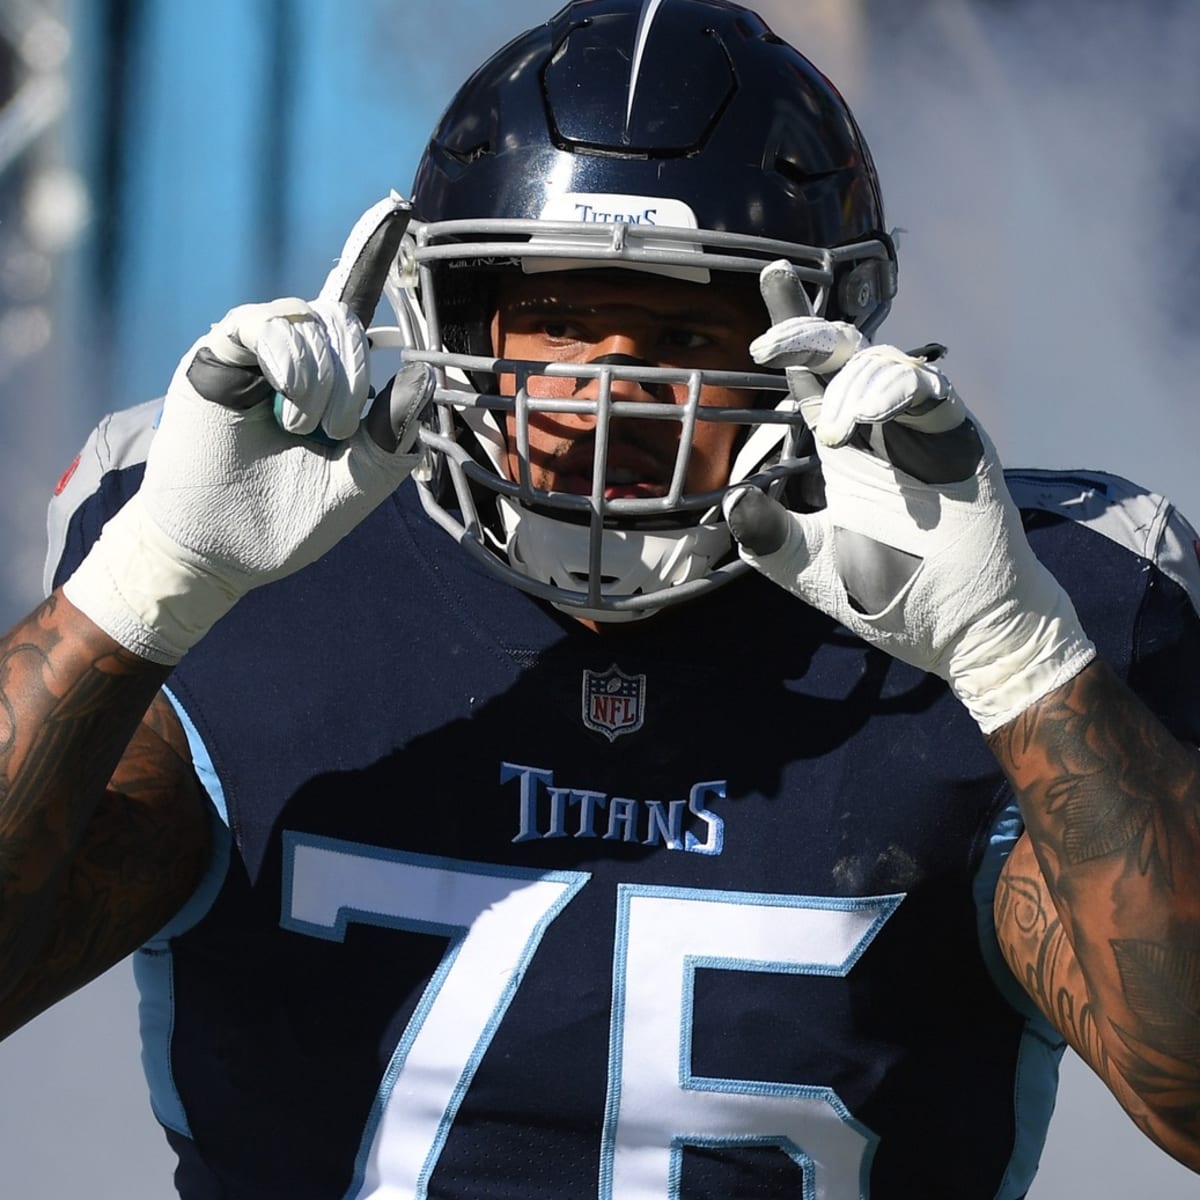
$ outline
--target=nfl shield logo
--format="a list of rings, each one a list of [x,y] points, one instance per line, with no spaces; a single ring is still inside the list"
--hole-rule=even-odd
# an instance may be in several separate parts
[[[642,726],[645,700],[646,679],[644,675],[628,676],[615,665],[603,672],[595,672],[585,669],[583,673],[582,714],[584,725],[603,734],[612,742],[621,734],[633,732]]]

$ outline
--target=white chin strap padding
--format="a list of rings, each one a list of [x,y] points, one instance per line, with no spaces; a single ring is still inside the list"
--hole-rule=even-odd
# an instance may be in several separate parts
[[[606,598],[645,596],[646,606],[633,609],[591,611],[574,604],[562,604],[564,611],[610,621],[635,619],[657,610],[653,597],[671,588],[704,577],[731,550],[731,537],[715,509],[698,524],[677,530],[649,531],[606,529],[601,534],[601,594]],[[526,509],[508,498],[500,496],[498,503],[506,535],[508,560],[515,569],[540,582],[572,592],[588,591],[590,531],[586,525],[575,524]]]

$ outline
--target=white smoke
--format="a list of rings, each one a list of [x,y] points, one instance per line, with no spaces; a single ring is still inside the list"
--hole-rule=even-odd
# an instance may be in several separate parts
[[[1192,464],[1192,447],[1200,444],[1200,404],[1195,403],[1200,356],[1190,317],[1200,299],[1198,209],[1188,184],[1200,184],[1200,5],[1162,0],[1138,6],[1070,0],[1055,5],[937,0],[905,5],[831,0],[811,5],[775,0],[759,7],[770,24],[839,84],[873,149],[890,221],[901,228],[900,297],[882,334],[903,346],[939,340],[950,346],[947,368],[1011,465],[1098,467],[1130,476],[1200,519],[1200,483]]]

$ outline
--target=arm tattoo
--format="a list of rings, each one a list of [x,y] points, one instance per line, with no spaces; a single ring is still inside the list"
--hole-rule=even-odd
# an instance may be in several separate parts
[[[1007,873],[997,897],[997,919],[1006,919],[1007,953],[1040,920],[1041,932],[1016,958],[1014,968],[1036,1001],[1109,1084],[1139,1123],[1191,1165],[1200,1168],[1200,755],[1177,742],[1103,664],[1096,663],[988,738],[1014,786],[1042,874]]]
[[[192,807],[164,803],[164,789],[176,786],[157,766],[162,754],[155,735],[145,726],[136,733],[119,769],[120,790],[109,789],[98,803],[59,890],[45,941],[35,960],[0,1003],[0,1039],[133,951],[178,910],[204,869],[208,848],[198,790]]]
[[[1083,983],[1079,964],[1035,861],[1021,862],[1020,847],[1002,874],[995,899],[996,926],[1003,955],[1021,984],[1040,1009],[1076,1051],[1097,1072],[1143,1132],[1153,1137],[1153,1130],[1146,1118],[1145,1108],[1110,1057],[1100,1033],[1096,1010]],[[1021,873],[1027,866],[1033,874]]]
[[[89,943],[110,939],[113,946],[128,939],[105,927],[136,905],[153,907],[152,896],[138,895],[146,870],[154,870],[156,830],[145,827],[157,810],[166,813],[156,824],[167,827],[172,799],[190,772],[150,726],[134,739],[135,731],[168,671],[145,662],[113,643],[56,594],[0,642],[0,999],[30,986],[23,976],[35,962],[42,972],[51,960],[63,964],[73,955],[83,964],[97,960]],[[75,911],[70,897],[83,895],[89,886],[105,888],[104,908],[93,915],[82,905],[80,928],[65,931],[56,918]],[[159,860],[157,891],[171,893],[168,863]],[[117,792],[105,791],[128,746],[132,747],[117,776]],[[194,827],[185,821],[189,839],[194,840]],[[179,852],[180,842],[165,842]]]

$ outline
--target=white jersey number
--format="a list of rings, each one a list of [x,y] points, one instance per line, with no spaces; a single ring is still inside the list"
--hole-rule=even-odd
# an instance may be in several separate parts
[[[854,964],[902,898],[835,899],[623,885],[619,890],[607,1106],[601,1146],[600,1200],[670,1200],[678,1195],[684,1146],[777,1146],[805,1169],[804,1200],[866,1195],[866,1167],[875,1140],[828,1087],[700,1077],[691,1073],[691,1005],[697,968],[843,976]],[[332,839],[285,833],[282,925],[306,934],[339,941],[352,921],[447,937],[449,945],[391,1058],[365,1131],[348,1200],[422,1200],[462,1098],[549,925],[587,881],[587,873],[535,871],[399,853]]]

